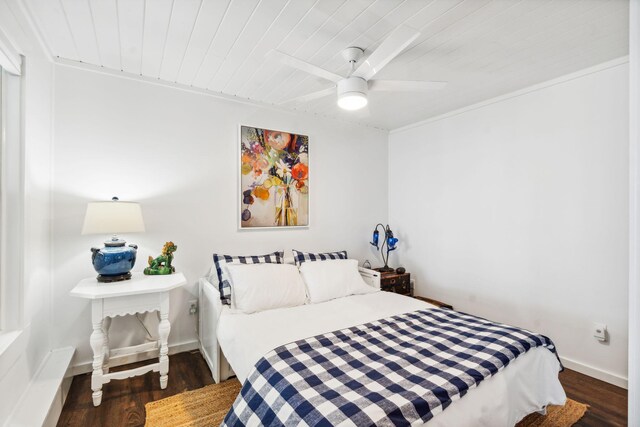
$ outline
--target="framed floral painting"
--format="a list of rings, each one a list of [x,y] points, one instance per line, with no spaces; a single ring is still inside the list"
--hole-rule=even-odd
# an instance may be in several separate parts
[[[240,126],[240,228],[305,227],[309,226],[309,136],[282,131],[245,126]]]

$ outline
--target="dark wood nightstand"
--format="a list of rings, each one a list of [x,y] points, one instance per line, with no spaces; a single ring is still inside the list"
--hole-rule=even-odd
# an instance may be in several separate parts
[[[381,272],[381,276],[380,280],[381,290],[400,294],[408,296],[413,296],[413,291],[410,280],[410,273],[406,272],[402,274],[400,274],[393,272]]]
[[[446,309],[453,310],[453,306],[447,303],[442,302],[437,300],[425,297],[419,296],[415,296],[414,294],[413,298],[419,299],[419,300],[427,302],[440,308],[444,308]]]

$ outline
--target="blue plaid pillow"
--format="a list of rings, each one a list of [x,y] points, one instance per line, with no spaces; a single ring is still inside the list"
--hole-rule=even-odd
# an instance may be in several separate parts
[[[283,263],[284,255],[284,251],[280,251],[260,256],[235,256],[214,254],[213,258],[217,281],[220,294],[220,298],[223,304],[230,305],[231,303],[231,285],[225,269],[221,268],[223,264],[230,263],[255,264],[264,263]]]
[[[310,261],[334,260],[339,259],[348,259],[347,255],[347,251],[332,252],[324,253],[309,253],[300,251],[293,249],[292,252],[293,252],[295,264],[299,267],[302,263]]]

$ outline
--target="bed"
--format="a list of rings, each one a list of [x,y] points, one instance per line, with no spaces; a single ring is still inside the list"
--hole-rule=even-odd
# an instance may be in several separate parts
[[[256,364],[265,354],[282,345],[326,333],[390,317],[432,308],[437,310],[434,306],[416,299],[382,291],[360,295],[353,295],[320,303],[271,310],[250,314],[234,313],[227,307],[220,304],[218,290],[207,280],[203,278],[200,282],[200,298],[201,309],[200,328],[201,350],[211,369],[216,382],[223,381],[234,374],[243,384],[250,375]],[[546,348],[536,347],[518,357],[499,372],[481,382],[477,387],[469,389],[463,397],[450,403],[446,409],[432,417],[425,425],[431,426],[511,426],[530,413],[544,411],[548,404],[564,404],[566,397],[558,378],[558,373],[561,368],[557,356]],[[379,276],[372,270],[360,269],[366,282],[373,286],[379,283]]]

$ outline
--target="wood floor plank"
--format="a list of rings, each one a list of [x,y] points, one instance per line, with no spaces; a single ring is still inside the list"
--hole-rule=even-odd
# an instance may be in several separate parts
[[[57,425],[72,427],[78,426],[109,427],[131,427],[144,425],[145,413],[144,405],[149,402],[168,397],[189,390],[200,388],[213,383],[213,379],[206,363],[198,351],[177,354],[170,356],[169,378],[167,389],[161,390],[159,382],[159,374],[151,372],[141,376],[118,381],[113,381],[103,386],[103,398],[100,406],[94,407],[92,402],[90,384],[92,374],[88,373],[74,377],[67,399]],[[129,369],[149,363],[148,361],[128,365],[111,369],[115,371]]]
[[[197,389],[213,383],[213,379],[207,365],[199,351],[175,354],[170,357],[170,369],[168,386],[164,391],[160,387],[158,373],[150,372],[142,376],[119,381],[113,381],[103,386],[103,401],[99,407],[93,407],[90,387],[91,373],[75,376],[57,426],[62,427],[90,426],[95,427],[131,427],[144,426],[146,403],[174,395],[185,391]],[[574,426],[579,427],[615,427],[627,425],[627,392],[623,389],[568,369],[559,375],[568,397],[591,406],[586,415]],[[140,366],[150,362],[143,362],[112,369],[116,371]]]
[[[588,404],[590,408],[585,415],[575,426],[578,427],[584,427],[627,426],[627,391],[621,388],[602,381],[598,380],[568,369],[565,369],[560,375],[560,379],[567,395],[574,400]]]

